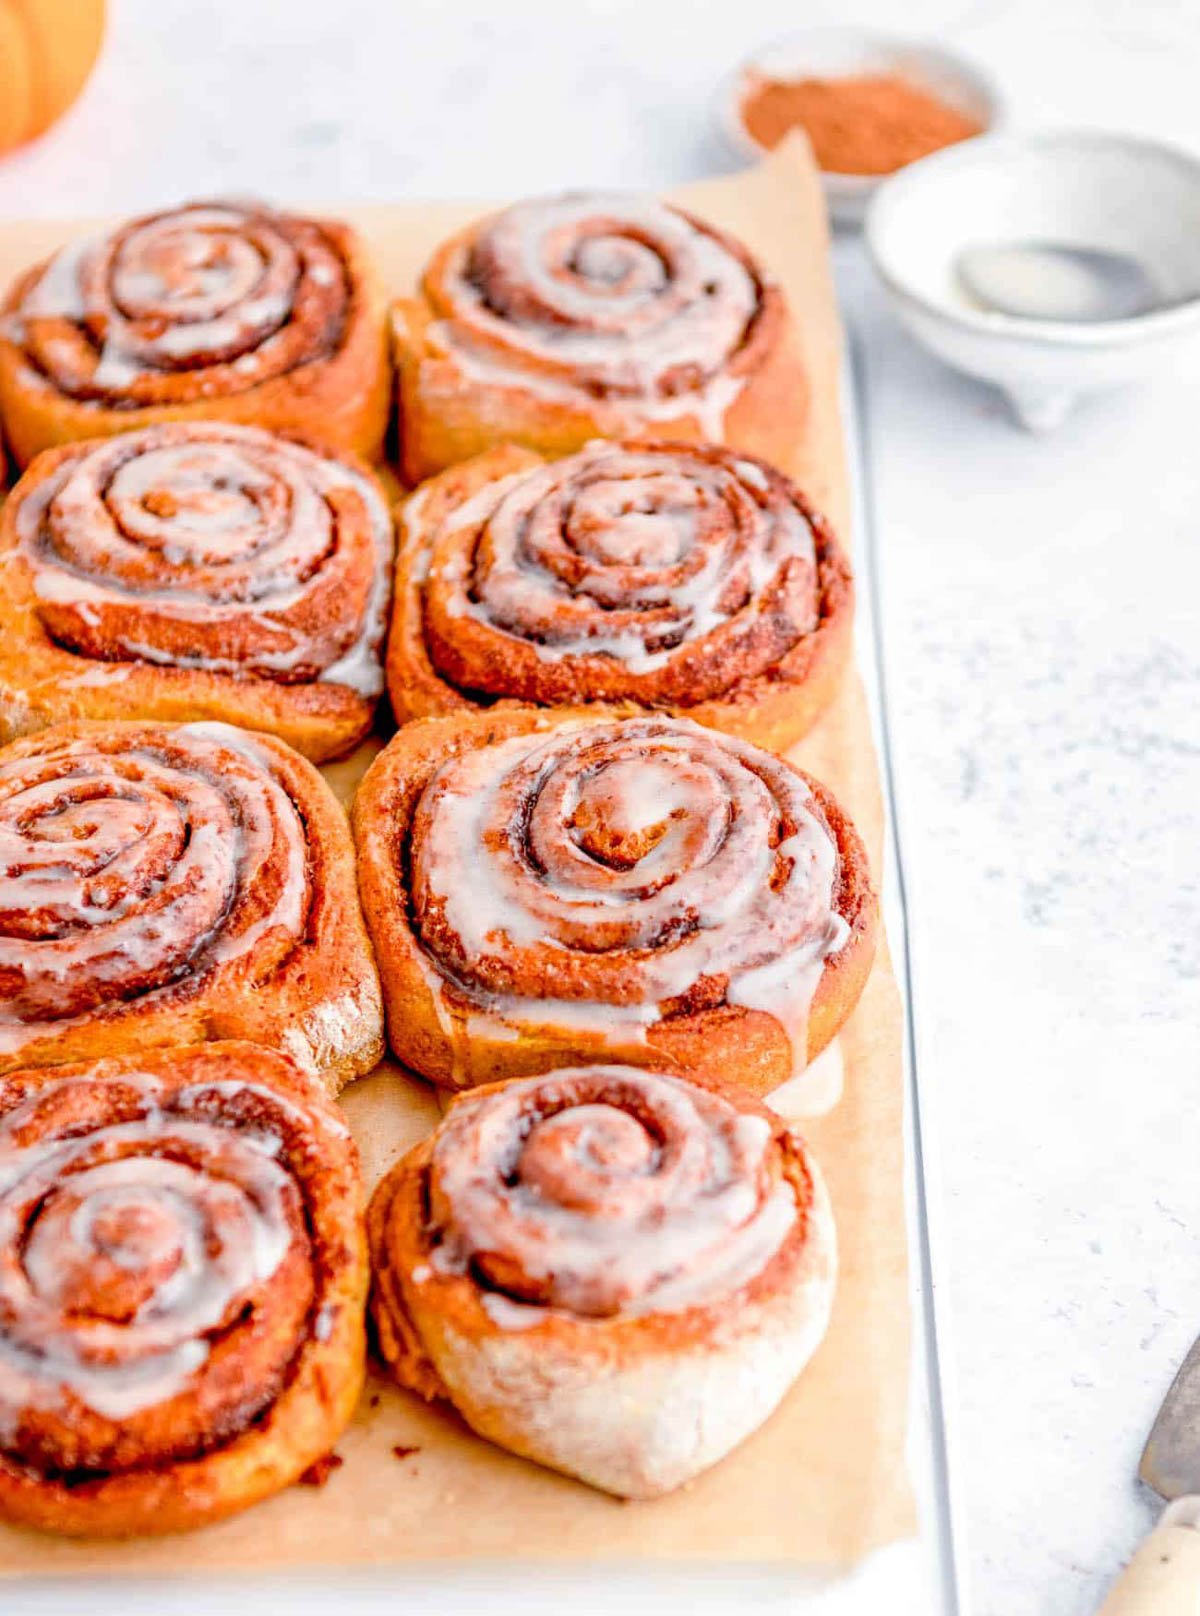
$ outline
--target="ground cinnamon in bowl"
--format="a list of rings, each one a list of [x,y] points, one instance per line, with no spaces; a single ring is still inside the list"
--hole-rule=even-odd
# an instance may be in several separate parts
[[[826,172],[857,175],[886,175],[943,147],[982,133],[983,124],[930,92],[894,73],[824,78],[780,79],[751,75],[741,106],[741,118],[752,140],[771,150],[794,128],[803,126],[813,147],[818,166]]]

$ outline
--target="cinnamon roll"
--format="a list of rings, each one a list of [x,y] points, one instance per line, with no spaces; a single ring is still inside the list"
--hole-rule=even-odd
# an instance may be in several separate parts
[[[51,450],[37,457],[7,501],[0,527],[0,731],[5,740],[69,718],[218,719],[277,734],[317,761],[347,752],[368,731],[382,686],[382,645],[391,580],[393,538],[386,494],[366,465],[248,426],[202,422],[160,425]]]
[[[560,456],[595,438],[637,436],[722,442],[780,463],[792,451],[808,410],[808,386],[781,290],[743,245],[715,227],[661,202],[597,192],[524,201],[444,242],[424,272],[421,299],[402,300],[393,307],[394,347],[400,382],[402,457],[407,477],[413,482],[507,440]]]
[[[378,979],[354,888],[353,852],[344,812],[317,771],[280,741],[218,724],[172,726],[118,722],[65,724],[0,749],[0,1071],[216,1039],[245,1038],[283,1050],[332,1090],[376,1065],[382,1050],[382,1019]]]
[[[826,1329],[835,1279],[835,1234],[828,1199],[812,1157],[781,1120],[737,1089],[702,1088],[676,1075],[617,1066],[595,1066],[489,1086],[456,1100],[436,1133],[409,1153],[380,1184],[368,1210],[373,1275],[372,1312],[381,1354],[401,1383],[428,1399],[446,1398],[476,1432],[510,1450],[620,1496],[646,1498],[680,1486],[716,1462],[764,1422],[805,1367]]]
[[[804,735],[832,694],[850,651],[853,602],[851,571],[832,532],[790,481],[762,462],[717,446],[627,441],[593,445],[550,464],[521,448],[499,448],[440,474],[409,498],[403,512],[387,670],[393,708],[401,719],[486,706],[500,697],[549,706],[599,700],[679,713],[782,752]]]
[[[390,1041],[398,1058],[441,1085],[461,1088],[578,1061],[605,1059],[696,1073],[735,1071],[748,1090],[767,1094],[824,1049],[855,1005],[870,968],[876,933],[876,904],[860,837],[829,791],[771,753],[680,718],[615,717],[601,709],[567,709],[550,717],[529,709],[431,720],[404,727],[369,769],[353,806],[361,895],[380,964]]]
[[[359,238],[346,224],[271,211],[267,206],[231,202],[200,202],[125,222],[103,236],[74,242],[18,279],[5,301],[0,337],[0,402],[11,449],[21,466],[46,447],[163,421],[221,418],[286,431],[319,430],[325,443],[372,458],[380,454],[389,411],[390,373],[383,296]]]
[[[176,1531],[227,1515],[285,1487],[332,1446],[350,1419],[362,1384],[365,1353],[364,1305],[368,1276],[356,1152],[337,1110],[290,1060],[247,1043],[224,1043],[13,1073],[0,1079],[0,1517],[67,1534],[118,1536]]]

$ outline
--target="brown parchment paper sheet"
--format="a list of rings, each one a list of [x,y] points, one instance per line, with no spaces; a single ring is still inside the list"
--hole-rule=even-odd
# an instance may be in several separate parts
[[[614,1561],[764,1561],[809,1565],[845,1563],[916,1528],[903,1454],[908,1410],[909,1332],[903,1195],[901,1017],[896,984],[883,956],[842,1039],[846,1090],[832,1114],[803,1124],[828,1178],[839,1229],[841,1276],[829,1334],[803,1378],[765,1428],[707,1475],[675,1495],[649,1503],[625,1504],[490,1447],[444,1411],[428,1408],[372,1375],[355,1420],[336,1448],[343,1462],[321,1489],[298,1486],[230,1521],[184,1536],[119,1544],[81,1543],[0,1527],[0,1575],[280,1569],[299,1565],[495,1558]],[[848,539],[849,494],[838,402],[840,334],[829,268],[827,230],[817,177],[803,143],[796,141],[753,172],[684,187],[677,199],[743,238],[783,283],[800,327],[813,387],[812,414],[800,433],[792,471]],[[795,758],[834,789],[860,826],[877,872],[881,869],[882,825],[879,784],[863,689],[856,674]],[[439,1109],[430,1089],[388,1064],[342,1096],[362,1155],[368,1193],[384,1170],[435,1123]],[[412,204],[347,211],[366,234],[392,290],[409,289],[434,244],[481,211],[477,206]],[[0,226],[0,284],[81,228],[77,223]],[[369,744],[327,774],[347,800],[376,746]]]

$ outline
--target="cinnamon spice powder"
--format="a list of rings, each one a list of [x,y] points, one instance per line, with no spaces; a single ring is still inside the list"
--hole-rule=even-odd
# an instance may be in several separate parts
[[[741,107],[742,121],[754,141],[772,150],[793,127],[802,126],[808,135],[820,168],[829,172],[863,175],[888,174],[947,145],[981,134],[983,125],[924,89],[894,74],[868,74],[844,77],[783,80],[753,75]]]

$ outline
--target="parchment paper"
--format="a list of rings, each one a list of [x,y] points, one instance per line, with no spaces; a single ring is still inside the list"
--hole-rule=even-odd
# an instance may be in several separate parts
[[[800,1565],[844,1563],[914,1530],[914,1510],[903,1462],[908,1400],[909,1334],[902,1172],[901,1016],[895,981],[883,950],[862,1001],[842,1034],[846,1091],[831,1115],[804,1123],[829,1182],[839,1229],[841,1276],[829,1335],[802,1379],[764,1429],[691,1487],[657,1502],[624,1504],[495,1449],[473,1435],[452,1414],[426,1407],[372,1374],[355,1421],[336,1448],[343,1462],[321,1489],[299,1486],[229,1521],[186,1536],[121,1544],[81,1543],[0,1527],[0,1575],[279,1568],[300,1565],[474,1558],[790,1562]],[[685,187],[677,199],[741,236],[782,281],[799,324],[813,387],[812,416],[799,432],[792,471],[849,540],[849,499],[838,403],[839,329],[829,270],[827,230],[816,173],[801,140],[747,174]],[[877,873],[881,864],[882,824],[878,778],[862,686],[855,675],[795,759],[832,786],[861,829]],[[367,1187],[438,1119],[438,1104],[429,1088],[388,1064],[342,1096],[362,1155]],[[481,210],[461,205],[432,204],[342,210],[365,231],[391,288],[408,290],[434,244]],[[44,223],[0,228],[0,284],[87,224]],[[327,772],[347,800],[374,746]]]

